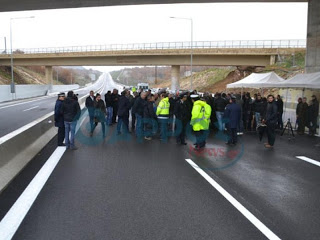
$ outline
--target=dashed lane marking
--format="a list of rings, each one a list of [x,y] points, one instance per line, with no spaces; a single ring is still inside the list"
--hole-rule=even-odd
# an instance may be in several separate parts
[[[320,162],[309,158],[304,156],[297,156],[295,157],[301,160],[305,161],[320,167]]]

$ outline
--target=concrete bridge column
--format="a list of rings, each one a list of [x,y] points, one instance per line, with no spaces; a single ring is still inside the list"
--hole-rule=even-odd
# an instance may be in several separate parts
[[[271,55],[270,58],[270,65],[274,65],[276,62],[276,56],[275,55]]]
[[[306,61],[306,65],[305,69],[307,73],[320,72],[320,1],[316,0],[309,0],[308,7],[308,18],[307,39],[307,48]]]
[[[180,89],[180,83],[179,85],[180,77],[180,65],[172,65],[171,70],[171,90],[175,91]]]
[[[48,84],[52,84],[53,76],[53,70],[52,66],[45,66],[45,71],[46,83]]]

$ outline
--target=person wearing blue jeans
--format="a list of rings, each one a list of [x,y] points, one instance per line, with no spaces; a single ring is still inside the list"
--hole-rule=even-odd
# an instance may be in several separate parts
[[[73,92],[74,91],[69,91],[67,95],[67,97],[63,103],[60,111],[63,115],[65,130],[65,144],[67,149],[77,150],[75,149],[77,149],[74,143],[76,125],[81,113],[80,104],[79,106],[78,100],[76,96]]]
[[[75,137],[75,133],[77,121],[70,122],[66,122],[65,120],[64,124],[65,128],[65,144],[67,148],[74,149],[76,148],[75,145],[74,141]]]
[[[111,107],[107,107],[106,111],[107,109],[107,123],[108,125],[112,125],[113,110],[113,108]]]
[[[217,110],[216,115],[218,121],[219,131],[223,131],[224,129],[224,125],[223,120],[224,112],[220,112],[218,111]]]
[[[135,115],[136,117],[136,133],[139,140],[141,139],[141,141],[143,136],[142,121],[142,117],[141,115],[136,113]]]

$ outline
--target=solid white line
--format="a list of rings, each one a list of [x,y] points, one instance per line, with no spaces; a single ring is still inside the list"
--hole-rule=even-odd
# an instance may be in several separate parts
[[[34,107],[33,107],[23,110],[23,112],[31,110],[39,107],[40,106],[36,106]]]
[[[297,158],[310,163],[320,167],[320,162],[317,161],[304,156],[296,156],[296,158]]]
[[[3,219],[0,223],[0,235],[2,240],[10,240],[16,232],[27,213],[33,204],[38,195],[43,187],[56,166],[66,150],[66,147],[57,147],[57,148],[44,165],[33,179],[28,186],[17,200]]]
[[[269,239],[276,240],[281,239],[277,236],[268,228],[238,201],[224,189],[215,181],[205,172],[196,164],[190,159],[186,159],[187,162],[201,175],[222,195],[239,211],[257,228]]]

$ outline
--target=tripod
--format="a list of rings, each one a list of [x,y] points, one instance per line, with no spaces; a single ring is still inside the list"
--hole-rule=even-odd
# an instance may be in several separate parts
[[[295,137],[292,126],[290,119],[291,118],[289,118],[281,134],[282,137],[284,133],[287,128],[288,133],[289,135],[291,131],[292,138],[293,137]]]

